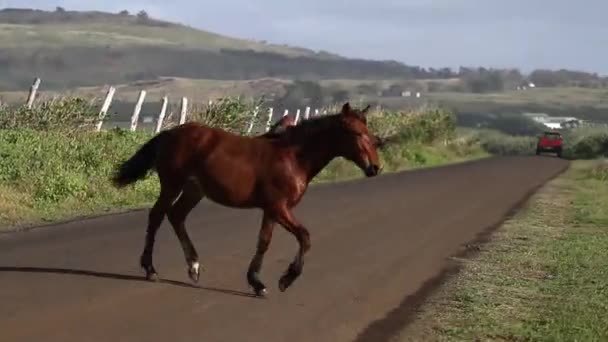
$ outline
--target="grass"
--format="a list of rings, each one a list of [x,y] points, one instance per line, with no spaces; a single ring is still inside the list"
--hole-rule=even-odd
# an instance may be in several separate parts
[[[458,260],[462,266],[461,272],[442,287],[422,308],[418,318],[394,340],[409,340],[420,338],[431,341],[608,341],[608,270],[605,265],[608,258],[608,164],[591,161],[577,162],[561,177],[555,180],[533,197],[531,204],[503,226],[477,256],[469,260]]]
[[[180,47],[187,46],[191,48],[218,51],[225,48],[279,53],[289,56],[314,56],[314,51],[298,48],[292,48],[285,46],[269,44],[251,40],[234,38],[177,24],[166,22],[158,22],[162,25],[152,25],[140,24],[134,16],[122,16],[104,13],[71,12],[72,19],[47,21],[53,14],[48,12],[40,12],[38,15],[42,21],[35,23],[13,23],[3,22],[0,26],[0,44],[6,48],[23,47],[34,48],[53,47],[58,45],[69,46],[103,46],[107,45],[116,46],[150,45],[172,47]],[[10,15],[5,13],[0,19]],[[20,15],[14,14],[15,19]]]
[[[498,93],[479,94],[469,93],[433,93],[429,94],[430,99],[448,103],[456,103],[460,102],[473,103],[490,103],[508,105],[531,105],[540,104],[553,107],[568,106],[574,106],[578,107],[589,106],[595,106],[608,108],[606,101],[608,98],[608,89],[597,89],[574,87],[556,87],[554,88],[540,88],[528,89],[524,91],[510,90]]]
[[[11,227],[55,221],[68,218],[149,206],[156,199],[158,192],[158,180],[155,174],[132,187],[118,191],[111,186],[109,179],[116,165],[134,153],[137,148],[153,135],[148,129],[132,132],[119,129],[97,132],[90,131],[90,120],[96,118],[96,104],[76,98],[65,98],[37,104],[33,109],[0,107],[0,227]],[[422,109],[416,112],[376,112],[369,120],[374,133],[382,137],[391,136],[395,142],[380,153],[388,172],[414,167],[431,166],[485,155],[478,146],[467,140],[454,139],[453,117],[450,112],[430,109]],[[241,134],[249,122],[252,108],[263,104],[259,102],[249,102],[236,98],[225,98],[210,105],[195,107],[190,119]],[[350,179],[362,176],[361,171],[351,163],[341,159],[336,159],[314,179],[315,183]],[[265,124],[265,118],[260,118],[257,128]],[[168,127],[176,123],[169,122]]]

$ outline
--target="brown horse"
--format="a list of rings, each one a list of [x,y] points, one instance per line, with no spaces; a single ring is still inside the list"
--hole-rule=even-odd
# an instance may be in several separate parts
[[[157,170],[160,182],[160,195],[150,212],[144,249],[140,261],[148,279],[153,280],[158,277],[152,261],[153,247],[156,233],[166,214],[182,246],[188,267],[188,274],[193,281],[199,282],[199,264],[197,252],[186,231],[185,218],[204,196],[221,205],[236,208],[259,208],[264,212],[256,250],[248,269],[247,278],[249,284],[258,296],[267,294],[266,286],[258,278],[264,255],[270,244],[274,226],[278,223],[295,236],[299,244],[297,255],[279,281],[279,288],[283,293],[303,271],[304,256],[311,246],[309,232],[293,215],[292,208],[299,203],[311,180],[334,158],[342,157],[353,162],[369,177],[379,174],[381,167],[376,148],[380,142],[368,131],[366,115],[370,107],[360,110],[352,109],[348,103],[344,103],[341,113],[306,120],[297,125],[285,118],[275,125],[273,130],[260,136],[246,137],[196,123],[187,123],[162,132],[148,141],[128,160],[121,164],[113,178],[114,185],[120,188],[145,178],[149,170]]]

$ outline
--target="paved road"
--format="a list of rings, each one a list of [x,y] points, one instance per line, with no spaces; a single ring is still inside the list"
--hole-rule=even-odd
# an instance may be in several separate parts
[[[159,233],[155,261],[163,283],[144,282],[137,262],[142,248],[147,212],[143,211],[76,222],[24,232],[0,235],[0,341],[276,341],[380,341],[404,322],[412,298],[424,290],[424,284],[440,273],[450,255],[462,251],[464,245],[495,224],[531,191],[567,167],[566,161],[550,157],[515,157],[490,159],[438,168],[393,174],[367,180],[320,186],[310,189],[296,213],[312,232],[312,247],[302,275],[286,293],[279,293],[276,282],[296,251],[296,242],[278,226],[261,275],[271,291],[267,299],[250,298],[244,274],[254,249],[261,215],[258,211],[227,209],[208,202],[202,202],[189,218],[188,225],[206,271],[202,274],[200,287],[190,286],[178,241],[166,222]]]

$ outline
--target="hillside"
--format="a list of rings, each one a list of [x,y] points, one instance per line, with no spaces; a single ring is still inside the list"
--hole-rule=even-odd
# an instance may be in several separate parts
[[[324,52],[317,52],[306,49],[233,38],[177,24],[149,18],[145,13],[133,15],[127,13],[77,12],[60,9],[54,12],[24,9],[5,9],[0,12],[0,90],[20,90],[28,86],[35,77],[43,78],[47,89],[57,89],[113,83],[125,83],[145,79],[154,79],[162,76],[224,80],[241,80],[265,77],[302,78],[315,80],[336,78],[377,79],[404,77],[428,76],[424,70],[390,61],[374,61],[346,58]]]
[[[258,52],[270,52],[290,56],[302,56],[324,58],[340,58],[339,56],[316,52],[308,49],[268,44],[260,42],[228,37],[178,24],[150,18],[143,14],[135,15],[124,13],[115,14],[95,11],[88,12],[62,11],[49,12],[40,10],[20,9],[5,9],[0,12],[0,42],[4,48],[24,47],[29,48],[55,48],[59,46],[68,47],[107,47],[132,46],[185,47],[217,52],[222,49],[251,50]]]

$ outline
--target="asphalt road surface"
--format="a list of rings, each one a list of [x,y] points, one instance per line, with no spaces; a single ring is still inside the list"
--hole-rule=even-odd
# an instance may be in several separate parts
[[[449,256],[459,253],[480,234],[495,226],[535,189],[567,168],[569,162],[551,157],[511,157],[487,159],[444,167],[385,175],[374,179],[317,186],[309,189],[295,214],[311,230],[312,248],[307,257],[303,274],[285,294],[278,290],[277,281],[295,254],[297,246],[292,236],[277,226],[261,275],[270,290],[267,299],[253,298],[244,275],[254,250],[262,212],[226,208],[204,201],[189,216],[187,225],[205,270],[197,287],[190,284],[180,245],[166,220],[159,232],[155,253],[155,263],[163,282],[153,283],[144,281],[138,262],[143,245],[147,210],[74,222],[17,233],[0,234],[0,341],[236,341],[381,341],[404,325],[414,302],[445,269]]]

